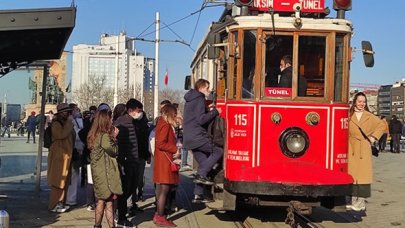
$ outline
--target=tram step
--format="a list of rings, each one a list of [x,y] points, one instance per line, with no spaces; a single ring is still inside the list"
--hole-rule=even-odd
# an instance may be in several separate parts
[[[206,203],[206,205],[209,209],[213,210],[217,210],[221,211],[222,210],[226,210],[223,207],[223,200],[215,199],[215,201],[214,202]]]

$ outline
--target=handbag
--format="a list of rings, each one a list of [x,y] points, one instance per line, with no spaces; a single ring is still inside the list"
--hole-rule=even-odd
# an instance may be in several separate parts
[[[378,157],[379,156],[379,152],[378,148],[374,145],[371,145],[372,153],[373,156]]]
[[[378,157],[379,155],[379,151],[375,144],[371,143],[370,139],[369,139],[360,127],[358,126],[359,129],[364,138],[370,143],[372,154],[373,156]]]
[[[166,157],[169,161],[170,163],[170,167],[171,171],[175,173],[179,172],[180,167],[170,159],[169,159],[168,155],[164,152],[161,153],[164,153]]]

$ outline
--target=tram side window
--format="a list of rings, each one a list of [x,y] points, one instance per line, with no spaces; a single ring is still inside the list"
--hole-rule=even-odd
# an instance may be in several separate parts
[[[337,34],[336,38],[335,51],[335,56],[336,56],[335,60],[335,64],[334,85],[335,85],[334,92],[334,100],[337,101],[342,101],[342,95],[343,73],[344,43],[344,35],[342,34]]]
[[[232,98],[236,98],[236,94],[237,76],[237,60],[239,56],[238,37],[238,32],[234,32],[233,35],[233,40],[234,42],[232,51],[231,49],[231,54],[232,62],[231,67],[233,67],[233,75],[231,75],[231,78],[233,79],[230,80],[232,84],[232,92],[231,96]]]
[[[247,30],[249,31],[244,31],[243,52],[243,71],[242,94],[242,98],[253,98],[255,97],[254,90],[254,77],[255,73],[256,53],[256,40],[257,34],[255,30]]]
[[[326,41],[326,37],[316,36],[300,36],[299,39],[298,67],[298,74],[301,79],[301,81],[299,77],[298,84],[298,96],[302,96],[323,97],[325,90],[325,59]],[[304,88],[303,83],[306,83],[307,87],[305,93],[299,89],[301,86],[301,90]]]
[[[219,49],[219,56],[216,60],[217,70],[217,95],[219,99],[223,99],[225,96],[225,92],[227,85],[226,76],[227,70],[227,66],[225,56],[225,50],[223,49]]]

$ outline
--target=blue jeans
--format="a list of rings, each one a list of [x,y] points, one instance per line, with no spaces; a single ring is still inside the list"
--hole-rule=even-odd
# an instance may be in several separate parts
[[[215,145],[211,143],[207,143],[197,148],[192,150],[194,158],[195,158],[199,165],[197,172],[197,174],[203,177],[207,177],[208,172],[212,169],[215,164],[219,162],[223,155],[223,148],[216,146]],[[194,190],[194,194],[197,195],[202,195],[204,191],[204,186],[200,184],[196,184]]]
[[[182,150],[181,158],[182,160],[181,167],[185,167],[183,166],[188,165],[187,163],[188,157],[188,151],[187,149],[183,147]]]

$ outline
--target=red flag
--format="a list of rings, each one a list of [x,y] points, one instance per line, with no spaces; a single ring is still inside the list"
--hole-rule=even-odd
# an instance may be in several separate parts
[[[168,72],[166,68],[165,78],[164,79],[164,83],[167,87],[168,83],[168,78],[169,80],[168,76]]]

